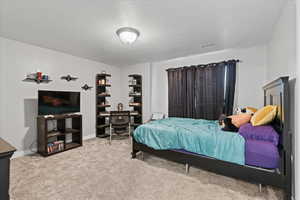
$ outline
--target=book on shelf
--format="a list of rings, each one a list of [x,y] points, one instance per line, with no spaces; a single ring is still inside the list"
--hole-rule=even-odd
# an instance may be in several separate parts
[[[47,152],[49,153],[53,153],[61,151],[65,150],[64,149],[64,141],[60,140],[58,141],[53,141],[55,142],[48,143],[47,148]]]
[[[102,79],[98,80],[98,85],[105,85],[109,82],[105,79]]]

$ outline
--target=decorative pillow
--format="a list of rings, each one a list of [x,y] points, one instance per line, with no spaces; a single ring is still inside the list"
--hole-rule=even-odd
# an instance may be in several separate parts
[[[253,113],[254,113],[258,111],[256,108],[250,107],[246,107],[246,111],[247,110]]]
[[[244,137],[245,140],[250,140],[267,141],[272,143],[277,146],[279,142],[279,135],[271,125],[253,126],[252,127],[251,123],[248,123],[240,127],[239,132],[240,135]]]
[[[239,114],[230,116],[227,117],[232,119],[232,124],[238,128],[239,128],[243,125],[250,122],[252,115],[250,114]]]
[[[243,114],[241,113],[248,114],[253,114],[258,110],[256,108],[250,107],[247,107],[243,108],[237,108],[237,114]]]
[[[152,114],[151,120],[157,120],[165,118],[165,114],[163,113],[156,112]]]
[[[269,105],[262,108],[256,112],[255,113],[252,118],[251,121],[252,125],[255,126],[265,125],[273,121],[276,116],[277,112],[277,106],[276,106]]]

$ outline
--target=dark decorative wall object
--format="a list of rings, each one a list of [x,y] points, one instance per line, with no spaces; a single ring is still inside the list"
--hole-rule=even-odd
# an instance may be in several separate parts
[[[86,91],[89,90],[90,90],[94,87],[88,86],[86,83],[83,87],[82,85],[82,89]]]
[[[69,81],[67,82],[71,81],[75,81],[79,78],[77,77],[73,77],[70,75],[66,75],[68,76],[62,76],[61,79],[64,80]]]

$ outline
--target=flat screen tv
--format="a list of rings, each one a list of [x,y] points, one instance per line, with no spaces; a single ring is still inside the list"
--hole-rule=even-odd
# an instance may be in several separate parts
[[[75,113],[80,112],[80,92],[75,92],[55,91],[47,91],[41,90],[39,91],[38,92],[38,115],[56,115],[70,113]]]

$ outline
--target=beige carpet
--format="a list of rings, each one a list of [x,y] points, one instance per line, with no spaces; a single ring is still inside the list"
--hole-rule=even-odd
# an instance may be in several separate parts
[[[191,167],[189,175],[185,175],[185,169],[184,165],[166,161],[152,156],[146,155],[144,161],[138,159],[132,160],[130,157],[130,148],[128,140],[114,140],[112,146],[109,146],[106,139],[94,139],[84,142],[84,146],[76,149],[45,158],[36,155],[17,158],[12,160],[11,171],[11,187],[10,191],[12,200],[220,200],[273,200],[282,199],[281,192],[269,187],[264,187],[262,193],[259,193],[257,185],[251,184],[226,177],[221,176]]]

